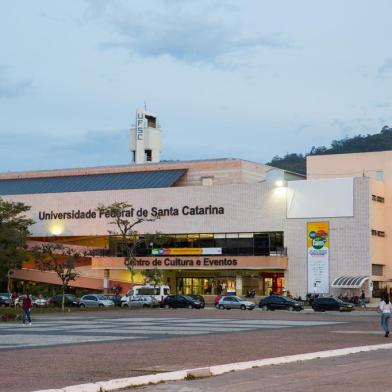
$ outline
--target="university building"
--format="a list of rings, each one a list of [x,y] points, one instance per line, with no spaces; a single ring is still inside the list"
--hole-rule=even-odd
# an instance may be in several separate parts
[[[130,273],[124,262],[123,245],[118,236],[108,233],[115,230],[111,218],[97,208],[101,205],[109,205],[115,202],[125,202],[132,206],[125,212],[128,220],[143,219],[136,227],[138,239],[149,238],[136,248],[135,283],[143,283],[142,270],[157,268],[163,272],[163,281],[175,292],[211,295],[221,292],[243,294],[252,289],[259,295],[288,290],[295,296],[310,293],[338,293],[349,290],[354,294],[364,288],[369,296],[392,283],[392,246],[387,243],[392,227],[388,217],[391,200],[392,172],[392,152],[312,156],[307,159],[307,177],[268,166],[238,159],[225,159],[173,162],[160,162],[160,129],[155,115],[139,109],[131,136],[132,165],[10,173],[0,174],[0,196],[5,200],[20,201],[32,207],[29,216],[36,222],[32,227],[31,245],[49,242],[61,243],[87,252],[77,268],[81,276],[71,285],[94,291],[106,291],[117,285],[127,291],[131,281]],[[15,286],[22,282],[60,284],[54,272],[41,272],[33,262],[25,262],[22,269],[13,272],[12,279]]]

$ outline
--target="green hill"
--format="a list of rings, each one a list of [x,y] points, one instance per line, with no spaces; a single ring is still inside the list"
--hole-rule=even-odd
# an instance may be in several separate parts
[[[271,161],[265,164],[272,166],[277,167],[282,169],[299,173],[306,174],[306,157],[312,155],[319,155],[338,154],[364,152],[383,151],[392,150],[392,129],[388,126],[384,126],[378,134],[358,135],[351,138],[346,138],[339,140],[333,140],[330,147],[328,148],[324,146],[317,147],[313,146],[310,151],[310,152],[304,155],[295,153],[287,154],[283,157],[275,156]]]

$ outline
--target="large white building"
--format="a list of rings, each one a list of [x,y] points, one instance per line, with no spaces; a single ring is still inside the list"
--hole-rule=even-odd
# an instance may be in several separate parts
[[[23,202],[31,207],[30,216],[35,222],[32,228],[32,241],[39,242],[53,241],[92,250],[94,255],[84,258],[79,265],[80,278],[72,283],[75,287],[106,290],[115,285],[127,290],[130,284],[130,273],[125,264],[118,237],[109,235],[113,228],[108,217],[98,211],[98,206],[119,202],[129,203],[128,219],[147,218],[136,228],[140,238],[149,233],[160,233],[137,250],[135,283],[143,282],[142,270],[156,268],[163,270],[163,279],[171,288],[171,292],[214,294],[223,291],[241,294],[253,289],[260,295],[289,290],[292,294],[303,296],[307,293],[337,293],[345,289],[365,289],[370,296],[373,280],[379,288],[385,286],[389,280],[387,276],[374,273],[371,242],[372,179],[368,177],[318,178],[307,180],[302,176],[264,165],[237,159],[225,159],[177,162],[159,162],[160,138],[154,133],[153,144],[137,143],[137,123],[130,143],[136,165],[0,174],[0,194],[4,199]],[[54,273],[39,271],[31,261],[13,274],[13,282],[59,283]],[[156,117],[143,112],[143,124],[158,132]]]

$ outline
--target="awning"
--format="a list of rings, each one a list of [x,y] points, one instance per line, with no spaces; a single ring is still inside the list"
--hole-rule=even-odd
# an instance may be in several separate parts
[[[332,282],[331,287],[333,288],[337,288],[356,289],[361,288],[365,282],[370,280],[372,279],[368,276],[350,276],[344,275],[346,276],[341,276],[337,278]]]

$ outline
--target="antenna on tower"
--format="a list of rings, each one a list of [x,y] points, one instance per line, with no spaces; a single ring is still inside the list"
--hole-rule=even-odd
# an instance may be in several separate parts
[[[144,110],[147,111],[147,107],[145,99],[144,102]]]

